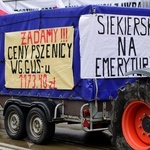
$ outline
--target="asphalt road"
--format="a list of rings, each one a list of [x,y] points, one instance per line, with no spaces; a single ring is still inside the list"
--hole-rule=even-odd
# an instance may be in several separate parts
[[[30,142],[28,138],[23,139],[25,140],[18,141],[10,139],[6,133],[5,130],[3,122],[3,118],[0,111],[0,150],[71,150],[69,149],[74,150],[116,150],[116,148],[111,145],[111,135],[108,130],[106,130],[98,132],[87,133],[82,130],[80,125],[69,125],[65,123],[57,125],[56,129],[55,136],[52,142],[51,142],[47,145],[37,145]]]

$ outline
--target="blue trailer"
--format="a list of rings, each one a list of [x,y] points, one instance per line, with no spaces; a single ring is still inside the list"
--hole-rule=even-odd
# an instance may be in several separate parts
[[[36,11],[35,12],[21,13],[0,16],[0,94],[1,104],[4,108],[4,123],[7,134],[12,138],[17,140],[28,136],[33,143],[40,144],[44,144],[48,142],[53,138],[56,124],[64,122],[81,124],[84,130],[88,132],[102,130],[108,127],[113,136],[112,141],[116,145],[118,149],[149,149],[150,142],[150,124],[149,120],[150,112],[149,106],[150,100],[148,76],[149,76],[150,59],[149,48],[150,22],[149,16],[150,10],[146,9],[94,6],[89,6]]]

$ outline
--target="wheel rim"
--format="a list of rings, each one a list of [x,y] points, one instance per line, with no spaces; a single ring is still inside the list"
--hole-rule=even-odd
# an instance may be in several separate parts
[[[138,150],[136,149],[145,150],[150,148],[150,108],[146,103],[137,100],[137,101],[132,102],[125,108],[122,119],[122,128],[123,134],[125,138],[128,143],[132,148]]]
[[[8,127],[11,132],[15,134],[18,132],[20,123],[19,116],[14,112],[13,112],[9,114],[8,119]]]
[[[41,135],[43,131],[43,123],[40,117],[36,115],[34,115],[31,117],[30,124],[30,129],[31,133],[34,137],[39,138]]]

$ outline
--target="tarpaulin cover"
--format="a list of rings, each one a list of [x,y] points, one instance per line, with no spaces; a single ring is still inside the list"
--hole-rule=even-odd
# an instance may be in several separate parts
[[[15,14],[0,16],[0,95],[27,96],[39,97],[48,98],[59,99],[76,100],[93,101],[97,97],[99,101],[104,100],[109,100],[109,96],[117,97],[117,90],[128,81],[133,82],[137,79],[135,78],[126,78],[110,79],[112,78],[106,79],[97,79],[96,81],[93,79],[80,79],[80,50],[79,39],[80,41],[79,34],[79,20],[81,15],[88,14],[92,14],[95,7],[96,13],[109,14],[129,15],[144,16],[150,16],[150,10],[146,9],[124,8],[115,7],[93,6],[83,6],[85,7],[67,8],[58,9],[50,10],[44,10],[32,12]],[[74,26],[74,41],[73,64],[73,69],[74,85],[73,89],[69,90],[45,89],[14,89],[5,87],[5,67],[4,46],[4,42],[5,44],[4,37],[6,32],[13,32],[18,31],[50,28],[62,27],[65,26]],[[96,82],[98,86],[98,94],[96,91]]]

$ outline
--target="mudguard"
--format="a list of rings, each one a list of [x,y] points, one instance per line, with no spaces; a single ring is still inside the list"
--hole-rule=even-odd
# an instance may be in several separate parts
[[[140,69],[131,71],[125,73],[126,76],[134,74],[144,75],[145,76],[150,77],[150,68],[144,68]]]
[[[14,98],[16,99],[11,98],[7,100],[4,107],[3,115],[5,116],[5,113],[7,109],[9,106],[14,104],[15,105],[19,106],[26,114],[27,116],[28,111],[34,107],[36,107],[41,108],[44,112],[48,122],[51,122],[54,115],[55,103],[53,101],[45,99],[34,101],[31,100],[27,98]]]

